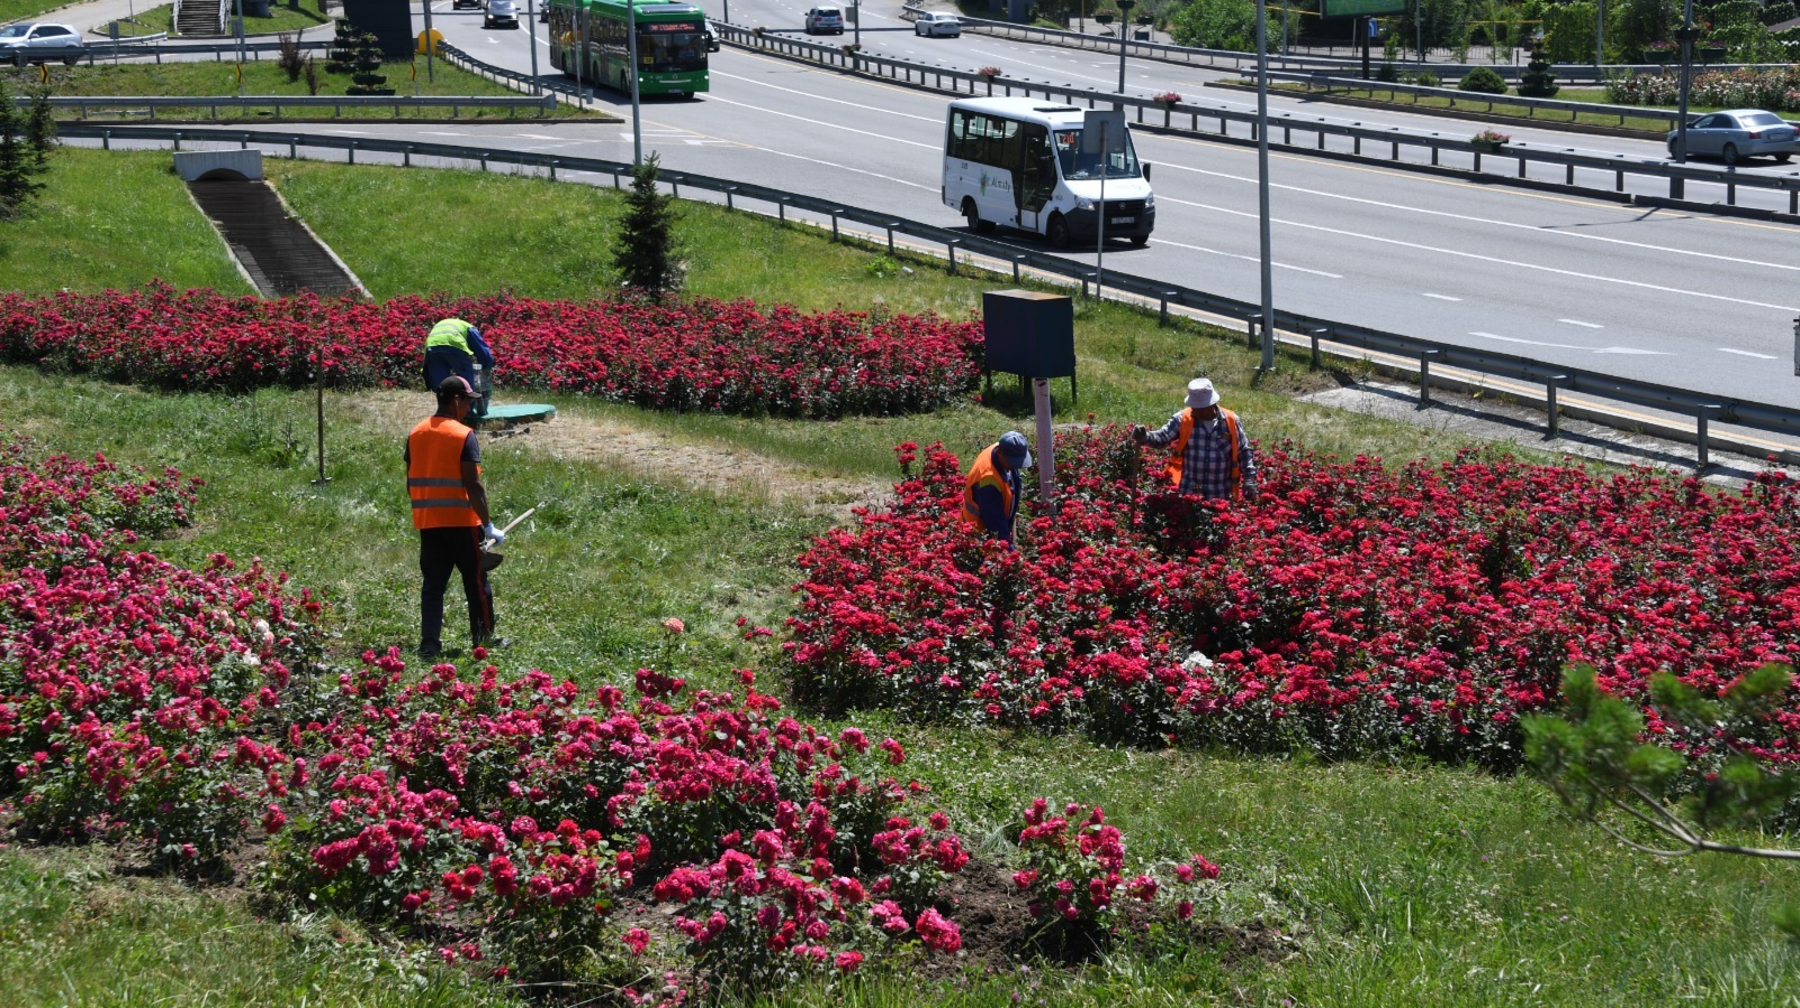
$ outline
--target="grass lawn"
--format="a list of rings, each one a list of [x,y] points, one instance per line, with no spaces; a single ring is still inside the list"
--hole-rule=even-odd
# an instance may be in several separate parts
[[[1629,852],[1565,818],[1535,782],[1436,765],[1104,748],[1077,739],[921,725],[878,714],[855,720],[906,745],[910,769],[971,822],[978,851],[999,851],[1022,800],[1037,793],[1102,804],[1147,860],[1200,852],[1224,866],[1222,896],[1201,911],[1227,924],[1266,923],[1288,936],[1271,954],[1240,957],[1209,948],[1170,958],[1124,953],[1073,971],[1037,968],[931,982],[902,970],[873,972],[847,989],[768,991],[758,1005],[1119,1006],[1778,1006],[1800,999],[1800,953],[1767,924],[1770,906],[1794,894],[1792,868],[1744,859],[1661,860]],[[778,628],[789,609],[794,557],[833,520],[773,497],[733,496],[562,452],[545,430],[483,444],[496,514],[547,502],[534,528],[516,537],[495,580],[508,674],[534,666],[590,684],[623,681],[670,646],[659,624],[672,615],[688,624],[674,662],[700,684],[721,685],[732,667],[758,667],[779,693],[778,652],[743,641],[734,617]],[[312,485],[313,393],[273,389],[248,396],[162,394],[16,367],[0,369],[5,431],[30,433],[51,448],[182,470],[207,481],[192,532],[148,547],[190,566],[214,551],[260,557],[331,599],[339,655],[411,640],[416,621],[414,539],[405,516],[399,441],[426,404],[415,392],[327,396],[329,485]],[[167,879],[117,875],[101,850],[16,844],[0,852],[0,961],[18,1004],[429,1005],[505,1003],[502,991],[429,966],[429,947],[388,942],[327,914],[272,921],[237,889],[195,889]],[[607,290],[619,193],[508,175],[269,161],[269,175],[301,216],[382,296],[437,289],[581,298]],[[1258,439],[1293,438],[1321,450],[1402,458],[1453,453],[1458,443],[1434,431],[1315,408],[1292,397],[1331,381],[1290,357],[1258,383],[1253,354],[1197,325],[1166,326],[1116,306],[1076,305],[1082,401],[1057,400],[1058,421],[1155,421],[1169,415],[1188,376],[1210,374]],[[63,150],[44,204],[28,221],[0,224],[8,289],[202,283],[208,258],[222,258],[158,154]],[[683,205],[680,229],[697,294],[965,314],[1000,280],[950,276],[923,259],[904,272],[882,252],[704,205]],[[570,398],[556,399],[561,428],[616,425],[686,445],[771,458],[787,481],[847,477],[875,484],[894,475],[892,444],[941,439],[961,454],[1028,420],[1030,404],[1007,386],[993,398],[928,415],[818,423],[650,413]],[[89,251],[63,265],[12,250],[15,242],[51,242],[55,222]],[[117,251],[103,263],[104,223],[156,239],[110,238]],[[108,215],[73,209],[111,189]]]

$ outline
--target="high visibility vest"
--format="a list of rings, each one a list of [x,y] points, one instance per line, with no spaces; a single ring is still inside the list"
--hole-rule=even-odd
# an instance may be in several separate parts
[[[455,318],[449,318],[436,323],[430,331],[425,344],[426,351],[437,346],[448,346],[453,347],[472,357],[473,353],[468,340],[468,331],[473,327],[467,321]]]
[[[981,524],[980,510],[975,498],[977,488],[985,485],[998,489],[1001,495],[1003,509],[1009,518],[1016,514],[1016,504],[1011,486],[994,463],[994,455],[998,448],[997,443],[981,453],[968,474],[962,502],[961,518],[964,522],[974,525]]]
[[[408,438],[408,490],[411,498],[413,523],[416,529],[446,527],[475,527],[481,524],[462,479],[462,451],[471,428],[449,417],[431,416],[414,427]]]
[[[1186,408],[1182,411],[1178,435],[1171,444],[1172,454],[1164,470],[1165,477],[1173,488],[1180,490],[1185,462],[1185,448],[1191,437],[1196,424],[1193,408]],[[1225,424],[1230,463],[1228,484],[1233,498],[1241,497],[1242,474],[1239,441],[1239,420],[1235,413],[1221,407],[1219,413]]]

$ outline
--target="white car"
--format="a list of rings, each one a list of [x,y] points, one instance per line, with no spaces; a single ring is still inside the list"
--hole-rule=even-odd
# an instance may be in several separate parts
[[[69,65],[75,65],[85,52],[85,45],[79,32],[69,25],[50,23],[17,23],[0,28],[0,59],[19,67],[32,63],[63,62]]]
[[[926,37],[959,37],[962,30],[961,20],[955,15],[945,12],[922,12],[914,23],[916,35]]]
[[[806,34],[844,34],[844,17],[839,7],[814,7],[807,11],[804,17],[804,26]]]

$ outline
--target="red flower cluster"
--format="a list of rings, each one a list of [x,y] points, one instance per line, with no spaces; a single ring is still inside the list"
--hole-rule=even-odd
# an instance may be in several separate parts
[[[979,326],[924,316],[837,311],[807,314],[786,305],[763,311],[750,301],[691,300],[661,305],[642,301],[557,302],[500,295],[480,298],[402,297],[379,304],[309,296],[270,300],[154,286],[139,291],[49,296],[0,295],[0,359],[172,388],[233,391],[310,384],[322,360],[327,384],[341,388],[416,384],[424,335],[435,321],[455,315],[481,324],[496,352],[496,383],[504,387],[585,394],[655,409],[808,417],[912,412],[937,408],[970,391],[979,372]]]
[[[100,457],[90,464],[59,456],[37,463],[27,461],[25,444],[10,441],[0,451],[0,642],[0,796],[14,803],[21,824],[47,835],[114,834],[147,837],[167,859],[210,858],[235,841],[259,815],[266,830],[280,830],[286,817],[261,799],[284,796],[303,774],[268,732],[291,664],[302,662],[311,633],[302,621],[319,607],[307,593],[288,594],[285,576],[270,575],[254,562],[245,570],[216,554],[203,572],[187,571],[128,547],[138,541],[131,527],[154,533],[184,522],[194,491],[173,472],[148,480],[130,478]]]
[[[1639,472],[1610,477],[1468,453],[1441,465],[1318,458],[1286,446],[1263,449],[1261,500],[1230,506],[1175,496],[1143,475],[1145,459],[1117,428],[1066,435],[1055,451],[1063,492],[1056,515],[1034,517],[1017,553],[978,539],[953,519],[962,479],[956,459],[934,446],[921,476],[902,483],[892,511],[864,515],[859,530],[830,532],[800,559],[807,575],[790,655],[801,697],[831,711],[878,704],[925,715],[1079,730],[1142,744],[1221,743],[1258,750],[1300,744],[1337,757],[1396,748],[1507,767],[1518,761],[1518,716],[1552,705],[1565,662],[1591,662],[1614,693],[1640,698],[1650,674],[1664,669],[1709,692],[1769,660],[1792,661],[1800,635],[1800,554],[1793,528],[1800,491],[1781,475],[1766,476],[1741,493],[1710,494],[1698,482]],[[1794,753],[1800,705],[1790,704],[1770,721],[1760,751],[1781,759]],[[1679,749],[1711,749],[1710,738],[1670,738]]]

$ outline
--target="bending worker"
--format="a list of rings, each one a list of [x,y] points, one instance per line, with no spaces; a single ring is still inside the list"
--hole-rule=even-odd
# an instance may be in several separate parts
[[[1132,436],[1136,443],[1172,447],[1170,459],[1163,471],[1164,478],[1180,493],[1198,495],[1211,499],[1254,499],[1259,491],[1253,450],[1236,414],[1219,406],[1220,396],[1209,379],[1200,378],[1189,382],[1184,409],[1174,414],[1162,428],[1151,432],[1141,425],[1133,425]]]
[[[423,373],[427,390],[436,391],[447,376],[461,376],[478,397],[471,407],[471,414],[478,417],[486,414],[485,398],[482,394],[483,383],[477,379],[476,364],[491,381],[494,357],[479,328],[460,318],[449,318],[438,322],[431,329],[425,342]]]
[[[505,538],[492,524],[481,473],[479,447],[474,430],[463,423],[474,397],[473,389],[461,376],[449,375],[437,387],[437,411],[414,427],[408,437],[404,454],[414,527],[419,531],[420,546],[419,562],[422,575],[420,657],[434,658],[444,653],[441,637],[445,594],[452,571],[460,572],[469,612],[472,643],[477,646],[498,646],[506,642],[494,637],[495,618],[491,590],[481,563],[484,537],[498,544]]]
[[[963,498],[961,516],[964,522],[981,527],[991,536],[1012,545],[1014,522],[1022,492],[1019,470],[1032,464],[1032,457],[1025,437],[1017,431],[1009,431],[978,456],[968,474]]]

